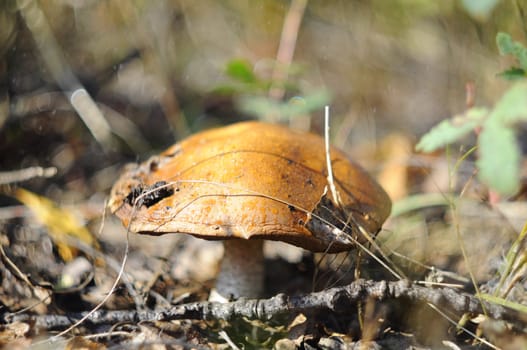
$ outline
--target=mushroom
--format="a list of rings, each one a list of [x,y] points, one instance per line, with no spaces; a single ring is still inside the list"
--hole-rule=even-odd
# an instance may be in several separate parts
[[[364,243],[376,235],[391,211],[391,202],[385,191],[358,165],[352,161],[341,151],[335,148],[330,148],[331,162],[338,201],[328,194],[328,183],[324,139],[314,134],[293,131],[281,126],[257,122],[243,122],[198,133],[172,146],[158,156],[154,156],[142,164],[129,166],[112,188],[109,207],[130,231],[143,234],[187,233],[208,240],[224,240],[224,254],[215,288],[218,294],[227,299],[261,296],[263,285],[263,240],[274,240],[286,242],[314,252],[338,252],[350,250],[359,242]]]

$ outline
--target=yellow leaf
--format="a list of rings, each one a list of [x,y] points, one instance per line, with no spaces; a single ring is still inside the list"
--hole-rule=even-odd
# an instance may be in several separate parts
[[[15,194],[15,197],[32,211],[35,216],[48,230],[49,234],[53,241],[57,246],[59,254],[64,261],[71,261],[77,254],[77,250],[66,244],[69,238],[75,238],[86,244],[98,249],[99,245],[95,238],[82,224],[72,212],[67,209],[60,207],[50,200],[23,189],[18,189]]]

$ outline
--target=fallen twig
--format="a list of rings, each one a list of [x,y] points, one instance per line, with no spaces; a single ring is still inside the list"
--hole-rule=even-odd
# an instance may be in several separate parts
[[[268,299],[243,299],[228,303],[200,302],[178,305],[164,311],[137,311],[133,310],[113,311],[97,311],[92,313],[85,322],[92,325],[101,324],[111,324],[122,322],[167,321],[181,319],[208,320],[228,320],[239,317],[267,320],[279,315],[322,310],[329,310],[339,314],[345,312],[356,303],[371,298],[381,301],[385,300],[402,299],[412,302],[421,302],[430,303],[439,308],[462,314],[467,313],[479,314],[483,312],[481,301],[475,296],[448,288],[435,288],[419,286],[403,280],[391,282],[385,281],[369,281],[360,279],[348,285],[329,289],[319,292],[295,296],[280,294]],[[86,316],[87,312],[62,315],[50,315],[6,314],[0,319],[2,323],[31,321],[38,327],[48,329],[66,328],[81,318]],[[527,323],[526,315],[499,305],[483,302],[488,316],[492,318],[508,321],[523,329]]]
[[[53,167],[44,168],[37,166],[23,169],[5,172],[0,172],[0,184],[9,184],[13,183],[26,181],[38,177],[43,177],[48,178],[54,176],[57,172],[57,168]]]

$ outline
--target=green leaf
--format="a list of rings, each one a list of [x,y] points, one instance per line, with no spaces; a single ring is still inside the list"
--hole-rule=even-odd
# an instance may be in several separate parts
[[[478,139],[480,156],[477,162],[477,167],[480,169],[478,175],[481,181],[486,184],[491,188],[504,195],[512,195],[518,190],[520,181],[520,150],[513,130],[495,121],[489,120],[484,124],[483,129]]]
[[[502,97],[496,104],[489,116],[489,121],[493,121],[511,126],[513,124],[522,121],[527,121],[527,82],[523,81],[514,84],[511,88],[508,89]]]
[[[242,89],[240,87],[233,85],[229,85],[225,84],[227,85],[219,85],[213,88],[212,93],[219,95],[227,96],[231,96],[237,93],[240,93]]]
[[[242,112],[250,114],[256,116],[260,119],[266,116],[271,115],[279,115],[280,106],[277,102],[268,98],[259,96],[244,96],[239,98],[237,102],[239,108]]]
[[[239,99],[238,104],[240,110],[246,113],[254,115],[260,118],[263,118],[269,115],[274,115],[279,117],[279,119],[286,120],[300,115],[304,115],[321,108],[329,103],[331,99],[331,96],[327,90],[320,90],[304,97],[296,96],[285,102],[278,102],[267,97],[253,96],[246,96]]]
[[[331,100],[331,94],[326,90],[320,90],[315,92],[304,97],[296,96],[290,99],[287,103],[283,105],[282,113],[288,117],[292,117],[300,115],[304,115],[316,110],[320,109],[324,106],[329,104]]]
[[[480,19],[484,19],[488,18],[494,8],[498,4],[499,0],[461,0],[462,5],[465,9],[472,17]]]
[[[232,78],[241,82],[248,83],[254,83],[258,82],[258,79],[252,70],[252,66],[249,61],[242,59],[234,59],[227,63],[226,70],[226,74]]]
[[[527,77],[527,73],[524,69],[515,67],[513,67],[500,73],[497,75],[507,80],[512,81],[526,78]]]
[[[513,54],[515,49],[515,45],[511,37],[508,33],[500,32],[496,35],[496,42],[501,55],[504,55]]]
[[[476,127],[481,125],[488,112],[486,108],[475,107],[470,109],[463,114],[455,116],[453,118],[443,121],[434,127],[427,133],[423,135],[416,147],[416,151],[427,152],[431,152],[444,147],[447,145],[457,141],[473,130]]]
[[[497,34],[496,39],[497,45],[499,49],[501,55],[507,55],[509,54],[514,56],[519,62],[520,66],[523,70],[527,70],[527,49],[521,43],[513,41],[510,35],[506,33],[501,32]]]

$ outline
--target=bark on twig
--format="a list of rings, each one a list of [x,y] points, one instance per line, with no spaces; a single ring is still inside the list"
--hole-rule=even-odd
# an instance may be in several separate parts
[[[113,324],[121,322],[167,321],[181,319],[208,320],[228,320],[239,317],[267,320],[279,315],[322,310],[328,310],[337,313],[343,313],[356,303],[371,298],[380,301],[385,300],[402,299],[412,302],[425,302],[430,303],[441,309],[459,313],[471,313],[475,314],[484,313],[480,300],[474,296],[448,288],[432,288],[415,285],[407,281],[399,281],[391,282],[358,280],[346,286],[333,288],[318,292],[296,296],[288,296],[284,294],[280,294],[268,299],[244,299],[229,303],[198,302],[178,305],[164,311],[97,311],[86,320],[86,324]],[[49,329],[63,328],[69,326],[87,313],[73,313],[66,315],[44,315],[34,316],[26,314],[10,315],[3,315],[1,322],[27,321],[33,322],[37,327]],[[527,325],[527,317],[519,312],[497,305],[483,302],[488,316],[492,318],[508,321],[521,327]]]

